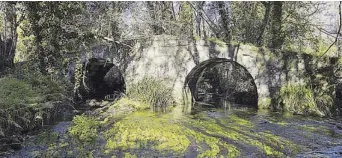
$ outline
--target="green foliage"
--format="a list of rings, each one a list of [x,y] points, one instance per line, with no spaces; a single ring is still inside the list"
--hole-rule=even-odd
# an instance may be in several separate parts
[[[88,117],[83,114],[84,115],[76,116],[73,119],[73,124],[68,130],[70,135],[77,141],[83,144],[94,143],[97,139],[98,134],[97,133],[100,123],[99,121],[96,121],[96,119],[92,117]]]
[[[18,35],[17,46],[14,61],[15,63],[18,62],[26,61],[36,56],[35,52],[36,50],[34,43],[35,38],[33,35],[29,35],[25,36],[22,28],[20,28],[28,25],[28,20],[23,20],[19,27],[17,29],[17,33]]]
[[[180,14],[179,17],[180,15],[180,20],[181,22],[186,24],[188,25],[192,23],[193,21],[193,12],[191,8],[187,2],[182,2],[181,6],[181,10],[179,14]]]
[[[328,91],[329,87],[326,89],[325,90],[326,85],[322,85],[321,87],[316,88],[314,92],[315,92],[315,99],[317,106],[319,110],[320,111],[325,115],[330,115],[330,116],[335,112],[337,112],[334,109],[334,98],[328,93],[332,94],[331,93],[329,89]]]
[[[281,87],[279,95],[279,101],[282,109],[286,111],[292,112],[300,114],[309,115],[307,114],[313,115],[317,115],[321,116],[324,115],[318,108],[314,96],[314,92],[309,88],[303,85],[296,85],[288,84]]]
[[[260,3],[258,2],[236,1],[231,4],[232,6],[232,10],[234,14],[235,14],[239,16],[233,16],[236,27],[232,28],[234,29],[233,34],[234,34],[233,39],[233,40],[243,42],[251,43],[255,44],[260,33],[260,27],[262,23],[263,15],[265,10],[264,6]]]
[[[19,51],[21,55],[30,55],[30,58],[40,59],[39,67],[42,72],[46,72],[45,68],[54,67],[60,68],[64,51],[65,52],[73,51],[77,50],[82,42],[87,42],[89,38],[87,36],[90,28],[80,25],[78,19],[73,17],[79,16],[79,18],[85,9],[84,3],[82,2],[34,2],[30,3],[24,3],[26,18],[20,25],[19,33]],[[22,54],[25,52],[30,52],[27,54]],[[77,25],[77,29],[73,28]],[[82,31],[78,32],[79,31],[82,27]]]
[[[36,91],[32,90],[32,86],[28,83],[24,81],[17,79],[13,77],[3,77],[5,78],[0,78],[0,102],[1,108],[5,109],[9,108],[13,106],[20,106],[24,104],[30,104],[31,98],[38,95]]]
[[[42,123],[44,119],[49,118],[53,115],[57,115],[56,111],[63,106],[59,102],[67,100],[66,94],[68,89],[64,84],[59,81],[55,80],[50,76],[46,76],[42,75],[38,72],[36,72],[25,70],[24,66],[19,68],[23,71],[16,70],[10,75],[0,78],[0,130],[1,135],[6,135],[12,132],[25,130],[33,128],[40,125],[37,123]]]
[[[172,96],[172,88],[170,88],[161,80],[153,78],[145,78],[140,81],[129,86],[127,97],[135,101],[141,102],[143,104],[150,105],[150,108],[155,110],[157,111],[162,110],[162,111],[166,110],[166,108],[174,103],[174,99]]]

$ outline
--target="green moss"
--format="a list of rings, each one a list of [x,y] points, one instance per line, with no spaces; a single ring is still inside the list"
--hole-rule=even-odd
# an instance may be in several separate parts
[[[73,119],[73,125],[70,127],[69,127],[68,131],[71,137],[75,139],[77,142],[86,144],[89,143],[95,143],[95,140],[96,142],[98,136],[97,132],[100,124],[102,123],[94,119],[96,118],[88,117],[83,114],[84,115],[76,116]]]
[[[235,157],[240,155],[240,152],[236,147],[225,142],[220,140],[220,138],[209,136],[202,133],[194,130],[192,129],[188,129],[184,131],[187,135],[191,137],[195,140],[197,144],[204,143],[208,145],[209,147],[209,149],[199,148],[199,153],[200,153],[198,157],[215,157],[219,154],[220,150],[220,146],[224,147],[228,152],[228,157]]]
[[[241,126],[250,127],[248,128],[254,127],[253,123],[252,123],[249,121],[248,121],[245,119],[238,117],[235,115],[230,115],[229,114],[228,119],[233,121],[235,125],[236,123],[237,125]]]
[[[278,122],[275,123],[282,126],[284,126],[288,125],[288,123],[283,121],[282,121]]]
[[[330,135],[330,131],[327,127],[323,126],[318,126],[320,125],[315,126],[311,125],[299,125],[298,128],[299,129],[303,130],[308,132],[321,134],[326,135]]]
[[[261,70],[263,66],[264,65],[260,62],[258,62],[257,65],[258,69]]]
[[[138,157],[134,154],[129,153],[125,153],[124,156],[124,158],[136,158]]]
[[[263,151],[267,155],[271,156],[280,157],[284,156],[283,151],[278,149],[285,149],[285,147],[290,148],[291,151],[295,151],[297,147],[294,143],[271,133],[264,133],[252,132],[254,127],[253,123],[236,115],[230,115],[224,118],[220,118],[219,121],[222,125],[218,124],[217,120],[210,118],[206,116],[199,120],[195,120],[190,123],[191,125],[203,130],[207,133],[217,136],[214,138],[227,138],[233,141],[237,142],[241,142],[248,145],[256,147]],[[200,139],[198,137],[194,137],[197,139]],[[221,142],[222,144],[222,139]]]
[[[299,127],[302,127],[300,128],[306,131],[311,132],[317,131],[317,128],[312,126],[304,125],[303,125]]]
[[[149,112],[135,112],[114,125],[113,128],[106,132],[106,138],[108,139],[107,146],[108,149],[123,149],[121,150],[134,149],[149,148],[151,145],[156,150],[162,153],[167,152],[171,152],[177,154],[185,152],[185,149],[190,145],[190,141],[187,139],[186,135],[182,134],[182,129],[183,127],[170,120],[166,117],[162,116],[159,117],[157,114]]]
[[[212,38],[208,38],[208,41],[212,42],[218,45],[218,46],[223,47],[227,44],[226,43],[219,39],[214,37],[210,37]]]
[[[198,41],[202,38],[196,34],[194,34],[194,37],[193,37],[195,41]]]
[[[227,143],[218,138],[206,135],[194,129],[187,126],[191,119],[181,114],[182,107],[177,107],[170,113],[161,115],[156,113],[145,111],[138,111],[133,113],[122,119],[109,130],[105,132],[106,139],[108,139],[106,147],[106,153],[110,153],[115,150],[122,150],[124,151],[142,149],[153,149],[162,155],[165,154],[171,153],[175,156],[179,156],[183,155],[192,142],[191,142],[189,138],[199,144],[203,143],[207,144],[210,148],[199,147],[199,157],[212,157],[219,156],[220,150],[220,146],[227,149],[229,157],[235,157],[241,154],[236,147]],[[242,121],[241,120],[242,124],[248,124]],[[215,128],[215,125],[210,127]],[[201,124],[199,121],[197,124]]]
[[[270,107],[272,99],[271,101],[271,98],[264,98],[258,101],[258,108],[261,109],[268,109]]]
[[[142,110],[150,108],[150,105],[145,103],[132,100],[127,97],[124,97],[122,98],[116,102],[114,103],[113,107],[128,106],[128,105],[133,107],[134,108],[138,110]]]

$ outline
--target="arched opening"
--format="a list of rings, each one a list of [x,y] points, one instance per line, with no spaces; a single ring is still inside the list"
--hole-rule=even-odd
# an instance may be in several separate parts
[[[114,99],[118,97],[123,93],[125,93],[126,88],[124,79],[122,74],[118,67],[106,59],[90,58],[84,66],[80,86],[80,92],[83,99],[93,99],[104,100],[102,99],[110,100]]]
[[[248,107],[257,108],[258,100],[258,96],[257,89],[256,85],[252,76],[245,67],[234,61],[229,59],[221,58],[214,58],[202,62],[192,69],[186,77],[184,87],[191,91],[192,101],[192,111],[202,107],[213,108]]]

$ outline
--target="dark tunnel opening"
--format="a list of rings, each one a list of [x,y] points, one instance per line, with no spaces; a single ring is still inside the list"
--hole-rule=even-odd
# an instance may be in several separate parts
[[[117,66],[106,59],[90,58],[86,63],[82,69],[82,73],[81,84],[79,90],[82,100],[90,99],[105,100],[112,100],[116,98],[125,93],[126,90],[125,81],[121,72]]]
[[[227,106],[232,107],[246,107],[257,108],[258,100],[258,96],[257,89],[256,85],[252,76],[245,67],[232,60],[223,58],[215,58],[204,61],[192,69],[186,78],[184,86],[187,86],[191,93],[192,97],[192,110],[200,109],[205,108],[227,108]]]

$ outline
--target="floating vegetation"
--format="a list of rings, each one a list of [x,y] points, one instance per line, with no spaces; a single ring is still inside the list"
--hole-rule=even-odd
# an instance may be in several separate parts
[[[280,157],[289,154],[295,154],[296,145],[290,141],[282,137],[274,135],[269,132],[253,132],[254,123],[233,114],[219,118],[214,118],[210,117],[204,112],[198,114],[192,118],[183,116],[181,119],[174,119],[174,112],[162,115],[147,111],[138,111],[129,115],[113,125],[112,128],[104,132],[107,140],[106,149],[106,153],[110,155],[115,154],[119,151],[126,152],[132,151],[151,150],[150,152],[155,153],[160,156],[182,156],[189,152],[195,152],[198,157],[212,157],[223,156],[234,157],[241,156],[241,150],[245,150],[246,147],[252,151],[256,151],[268,156]],[[189,147],[194,147],[193,151],[188,150]],[[138,157],[147,155],[137,155]],[[176,107],[173,111],[177,111]],[[289,150],[290,152],[285,152]]]

